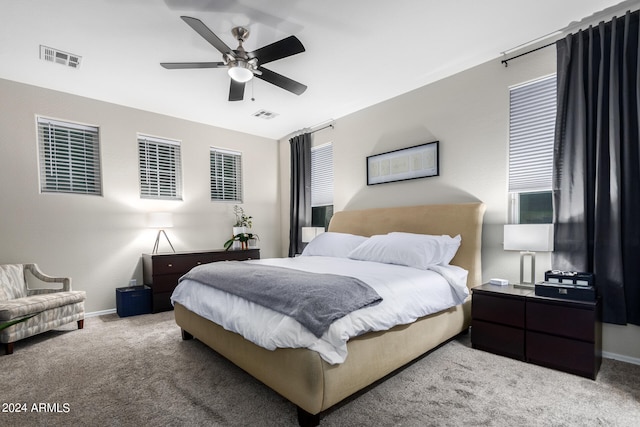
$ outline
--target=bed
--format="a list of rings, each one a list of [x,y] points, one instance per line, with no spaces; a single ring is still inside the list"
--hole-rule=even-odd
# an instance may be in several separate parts
[[[181,302],[174,301],[176,323],[181,327],[183,339],[196,338],[296,405],[300,425],[318,425],[322,412],[459,334],[468,331],[470,319],[470,297],[460,304],[438,312],[421,317],[411,323],[399,325],[385,331],[368,332],[348,340],[346,347],[348,355],[341,363],[330,363],[319,352],[305,348],[288,348],[266,349],[188,309]],[[461,236],[460,245],[451,263],[468,271],[466,286],[471,287],[481,283],[481,242],[482,222],[485,206],[479,203],[430,205],[345,211],[335,213],[327,231],[362,236],[370,236],[398,232],[438,235]]]

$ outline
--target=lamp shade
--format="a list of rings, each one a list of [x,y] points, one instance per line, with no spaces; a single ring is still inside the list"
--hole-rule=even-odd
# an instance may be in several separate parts
[[[243,83],[247,82],[253,78],[253,74],[251,70],[247,68],[247,64],[243,61],[238,61],[236,66],[233,66],[228,69],[228,73],[230,77],[234,80],[238,82]]]
[[[554,247],[553,236],[553,224],[506,224],[504,227],[504,250],[531,251],[548,252],[553,251]]]
[[[169,228],[173,227],[173,222],[172,213],[162,212],[153,212],[148,214],[148,228],[155,228],[162,229]]]
[[[314,239],[318,235],[324,233],[325,231],[324,227],[302,227],[302,236],[301,238],[302,242],[307,243]]]

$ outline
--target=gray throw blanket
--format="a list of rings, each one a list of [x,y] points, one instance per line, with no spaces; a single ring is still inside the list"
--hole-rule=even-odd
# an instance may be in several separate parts
[[[383,299],[370,286],[356,278],[337,275],[312,273],[280,267],[237,261],[206,263],[196,267],[180,278],[180,282],[186,279],[193,280],[240,297],[294,318],[317,337],[321,337],[331,323],[355,310],[379,303]]]

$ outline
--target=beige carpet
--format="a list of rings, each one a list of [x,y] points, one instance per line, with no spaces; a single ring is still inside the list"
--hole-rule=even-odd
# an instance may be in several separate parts
[[[14,355],[1,356],[0,425],[15,426],[297,426],[295,407],[196,340],[182,341],[171,312],[122,318],[113,315],[86,319],[84,330],[76,331],[73,325],[16,343]],[[468,337],[462,337],[447,344],[362,394],[321,417],[322,426],[640,426],[640,366],[605,359],[596,381],[586,379],[471,349]],[[26,412],[9,412],[17,408]]]

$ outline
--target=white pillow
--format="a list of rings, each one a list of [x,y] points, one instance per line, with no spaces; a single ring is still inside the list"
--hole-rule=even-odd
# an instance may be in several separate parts
[[[446,264],[454,257],[460,242],[460,236],[453,238],[446,236],[434,236],[406,233],[391,233],[386,235],[377,235],[373,236],[361,244],[349,254],[349,258],[360,260],[402,265],[422,269],[428,269],[431,265]]]
[[[448,235],[431,235],[400,232],[393,232],[388,235],[397,235],[404,238],[422,240],[429,240],[434,239],[438,241],[443,251],[440,262],[437,263],[443,265],[448,265],[455,256],[461,244],[461,236],[459,235],[452,237]]]
[[[321,234],[320,234],[307,244],[301,255],[302,256],[326,256],[347,258],[349,253],[354,249],[367,240],[367,237],[345,233],[331,232],[326,232]]]

